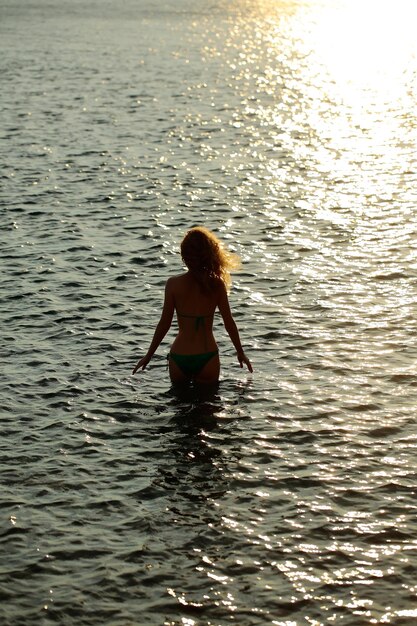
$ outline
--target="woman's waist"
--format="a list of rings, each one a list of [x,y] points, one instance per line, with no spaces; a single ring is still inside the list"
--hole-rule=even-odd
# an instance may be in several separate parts
[[[218,347],[213,335],[209,334],[207,336],[198,338],[194,337],[190,337],[185,333],[180,332],[175,339],[171,347],[171,351],[181,354],[197,354],[217,351]]]

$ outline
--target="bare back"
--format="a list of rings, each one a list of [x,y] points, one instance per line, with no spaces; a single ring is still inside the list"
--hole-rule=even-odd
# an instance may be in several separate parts
[[[171,347],[172,351],[184,354],[197,354],[217,350],[217,345],[212,331],[214,314],[219,302],[220,287],[209,292],[203,291],[195,278],[187,271],[186,273],[173,277],[167,282],[167,296],[172,298],[172,302],[177,315],[178,327],[178,333]]]

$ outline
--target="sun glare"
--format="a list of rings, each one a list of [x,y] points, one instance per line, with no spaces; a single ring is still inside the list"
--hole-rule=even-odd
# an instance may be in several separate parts
[[[399,89],[409,82],[410,74],[416,74],[417,39],[415,35],[415,26],[417,14],[417,4],[412,0],[385,1],[381,0],[336,0],[321,5],[306,35],[304,42],[311,50],[312,55],[334,83],[345,93],[359,88],[363,95],[363,90],[379,91],[397,98]]]
[[[417,3],[410,0],[399,0],[395,3],[384,0],[324,0],[305,4],[306,10],[300,10],[294,24],[294,42],[299,51],[298,80],[300,87],[298,92],[306,94],[300,103],[300,115],[305,126],[313,129],[316,136],[316,157],[325,170],[329,165],[328,161],[338,154],[337,163],[343,178],[350,169],[352,162],[367,163],[376,161],[389,172],[392,167],[399,146],[410,151],[416,142],[415,93],[417,78],[417,39],[414,31]],[[311,147],[307,146],[303,149],[308,153]],[[290,122],[294,123],[294,114]]]

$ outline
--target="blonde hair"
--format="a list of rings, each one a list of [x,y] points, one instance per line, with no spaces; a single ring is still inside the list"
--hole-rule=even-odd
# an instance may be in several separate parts
[[[241,265],[239,256],[227,250],[213,233],[205,227],[194,227],[187,232],[181,244],[181,255],[184,262],[190,271],[196,278],[203,289],[207,291],[214,289],[216,285],[216,281],[220,279],[229,290],[231,283],[230,271],[238,269]]]

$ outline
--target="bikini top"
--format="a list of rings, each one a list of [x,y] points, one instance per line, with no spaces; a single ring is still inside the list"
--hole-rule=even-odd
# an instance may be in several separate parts
[[[206,318],[210,318],[213,316],[209,315],[198,315],[200,316],[183,314],[177,312],[177,316],[180,317],[195,319],[195,329],[196,331],[200,329],[205,327],[205,320]]]

